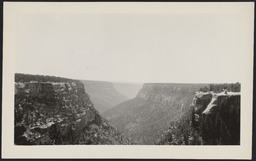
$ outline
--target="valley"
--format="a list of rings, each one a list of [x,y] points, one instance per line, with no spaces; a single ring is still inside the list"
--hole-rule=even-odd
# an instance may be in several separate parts
[[[161,136],[168,128],[170,122],[173,121],[179,120],[187,109],[189,108],[194,96],[194,93],[206,85],[202,84],[183,84],[161,83],[145,83],[135,98],[118,105],[111,109],[103,113],[103,116],[112,123],[122,132],[134,139],[137,144],[155,144]]]
[[[118,104],[127,100],[128,100],[128,97],[122,94],[116,90],[111,82],[97,81],[81,80],[81,81],[84,85],[85,91],[89,94],[90,98],[93,103],[95,108],[101,113],[104,112],[109,109]]]
[[[226,84],[199,84],[165,83],[124,84],[100,81],[82,80],[78,80],[49,76],[21,74],[16,73],[15,76],[15,145],[43,145],[62,144],[66,145],[73,144],[136,145],[240,145],[240,83]],[[132,96],[137,93],[135,97]]]

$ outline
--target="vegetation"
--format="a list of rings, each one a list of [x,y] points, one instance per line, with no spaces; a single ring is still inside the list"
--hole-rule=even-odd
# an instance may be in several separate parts
[[[176,121],[172,121],[169,126],[169,128],[161,137],[156,144],[159,145],[202,145],[203,143],[202,138],[199,133],[199,131],[195,129],[192,125],[192,119],[193,110],[191,106],[185,113],[184,113],[180,120]]]
[[[200,90],[198,89],[206,84],[200,85],[196,84],[185,84],[183,87],[183,84],[167,84],[150,84],[144,85],[143,89],[139,93],[136,98],[127,101],[122,103],[111,109],[103,113],[106,118],[117,127],[117,129],[124,133],[128,136],[132,138],[138,144],[157,144],[162,134],[169,129],[168,134],[178,133],[176,138],[180,137],[179,133],[182,133],[186,131],[188,122],[190,121],[189,118],[182,118],[185,113],[189,113],[188,108],[192,102],[194,96],[194,92]],[[168,142],[174,142],[174,138],[170,140]]]
[[[226,97],[229,99],[224,99],[225,96],[221,96],[218,100],[223,99],[216,107],[218,107],[214,109],[215,112],[211,114],[207,115],[208,114],[202,115],[198,113],[198,117],[200,117],[200,122],[195,122],[195,113],[194,108],[196,107],[184,108],[186,109],[180,119],[170,123],[169,128],[162,136],[156,144],[165,145],[205,145],[203,144],[212,145],[239,145],[240,139],[240,95],[236,95],[231,97]],[[207,92],[212,91],[218,93],[223,91],[240,92],[240,83],[236,83],[234,84],[210,84],[209,88],[207,87],[200,88],[200,91]],[[205,109],[208,104],[204,105],[202,100],[197,102],[201,102],[198,106],[203,105]]]
[[[32,81],[43,82],[64,82],[77,81],[75,80],[65,78],[52,76],[36,75],[26,74],[16,73],[15,76],[15,82],[28,82]]]
[[[38,76],[23,74],[16,74],[15,77],[16,82],[15,87],[15,145],[42,144],[46,145],[59,144],[130,144],[130,140],[122,136],[114,127],[110,126],[106,120],[104,120],[94,108],[89,96],[85,93],[83,84],[79,81],[56,77]],[[57,85],[65,85],[56,87],[56,82],[65,82],[63,83],[57,83]],[[44,83],[46,82],[55,82],[53,83]]]
[[[125,136],[118,132],[116,128],[109,124],[95,109],[89,97],[84,91],[84,86],[80,81],[58,77],[23,74],[15,74],[15,110],[15,144],[21,145],[38,144],[146,144],[169,145],[191,145],[214,144],[239,144],[240,114],[240,99],[233,97],[226,101],[220,101],[226,103],[217,108],[222,111],[212,119],[212,115],[207,117],[196,126],[194,109],[191,105],[195,92],[199,90],[205,92],[211,91],[216,93],[225,91],[236,92],[240,92],[241,88],[240,83],[232,83],[203,85],[157,84],[148,84],[137,96],[137,97],[122,103],[102,114],[121,131]],[[42,83],[45,82],[64,82],[73,88],[71,91],[67,90],[60,90],[56,92],[51,83]],[[102,86],[94,90],[98,91]],[[110,96],[105,98],[112,98],[112,94]],[[73,87],[73,83],[77,84]],[[62,88],[69,88],[67,86]],[[233,108],[226,108],[227,106]]]
[[[241,88],[241,84],[237,82],[238,83],[232,83],[216,84],[210,84],[210,85],[199,89],[199,91],[208,92],[208,91],[212,91],[216,93],[223,92],[224,90],[232,92],[240,92]]]

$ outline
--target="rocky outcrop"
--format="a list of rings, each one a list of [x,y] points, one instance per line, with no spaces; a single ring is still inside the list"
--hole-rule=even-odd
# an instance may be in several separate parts
[[[85,92],[83,83],[79,81],[75,80],[61,78],[40,76],[24,75],[19,74],[15,84],[15,144],[20,145],[35,144],[129,144],[129,140],[125,139],[122,135],[103,118],[100,115],[97,110],[95,110],[88,94]]]
[[[240,93],[236,92],[224,92],[220,93],[206,92],[198,92],[195,97],[192,104],[193,110],[192,122],[194,127],[199,130],[203,140],[203,144],[224,145],[240,145]]]

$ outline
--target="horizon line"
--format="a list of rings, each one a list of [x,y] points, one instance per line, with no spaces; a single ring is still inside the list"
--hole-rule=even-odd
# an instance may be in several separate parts
[[[157,82],[154,81],[150,82],[133,81],[111,80],[101,80],[93,79],[77,78],[79,79],[75,78],[71,78],[63,76],[50,75],[44,74],[36,74],[24,73],[20,73],[16,72],[13,74],[22,74],[33,75],[37,76],[35,75],[43,76],[58,77],[67,79],[71,79],[83,81],[91,81],[104,82],[115,83],[132,84],[168,84],[166,83],[171,84],[223,84],[228,83],[226,84],[233,83],[240,83],[240,84],[242,83],[238,81],[230,82],[217,82],[219,83],[213,82],[161,82],[163,81]]]

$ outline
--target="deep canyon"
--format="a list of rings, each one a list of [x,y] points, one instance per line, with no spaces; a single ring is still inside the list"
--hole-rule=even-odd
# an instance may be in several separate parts
[[[127,145],[236,145],[240,145],[240,83],[220,84],[205,84],[163,83],[147,83],[141,84],[108,82],[87,80],[76,80],[50,76],[22,74],[15,74],[15,108],[14,112],[15,144],[20,145],[86,144]]]

